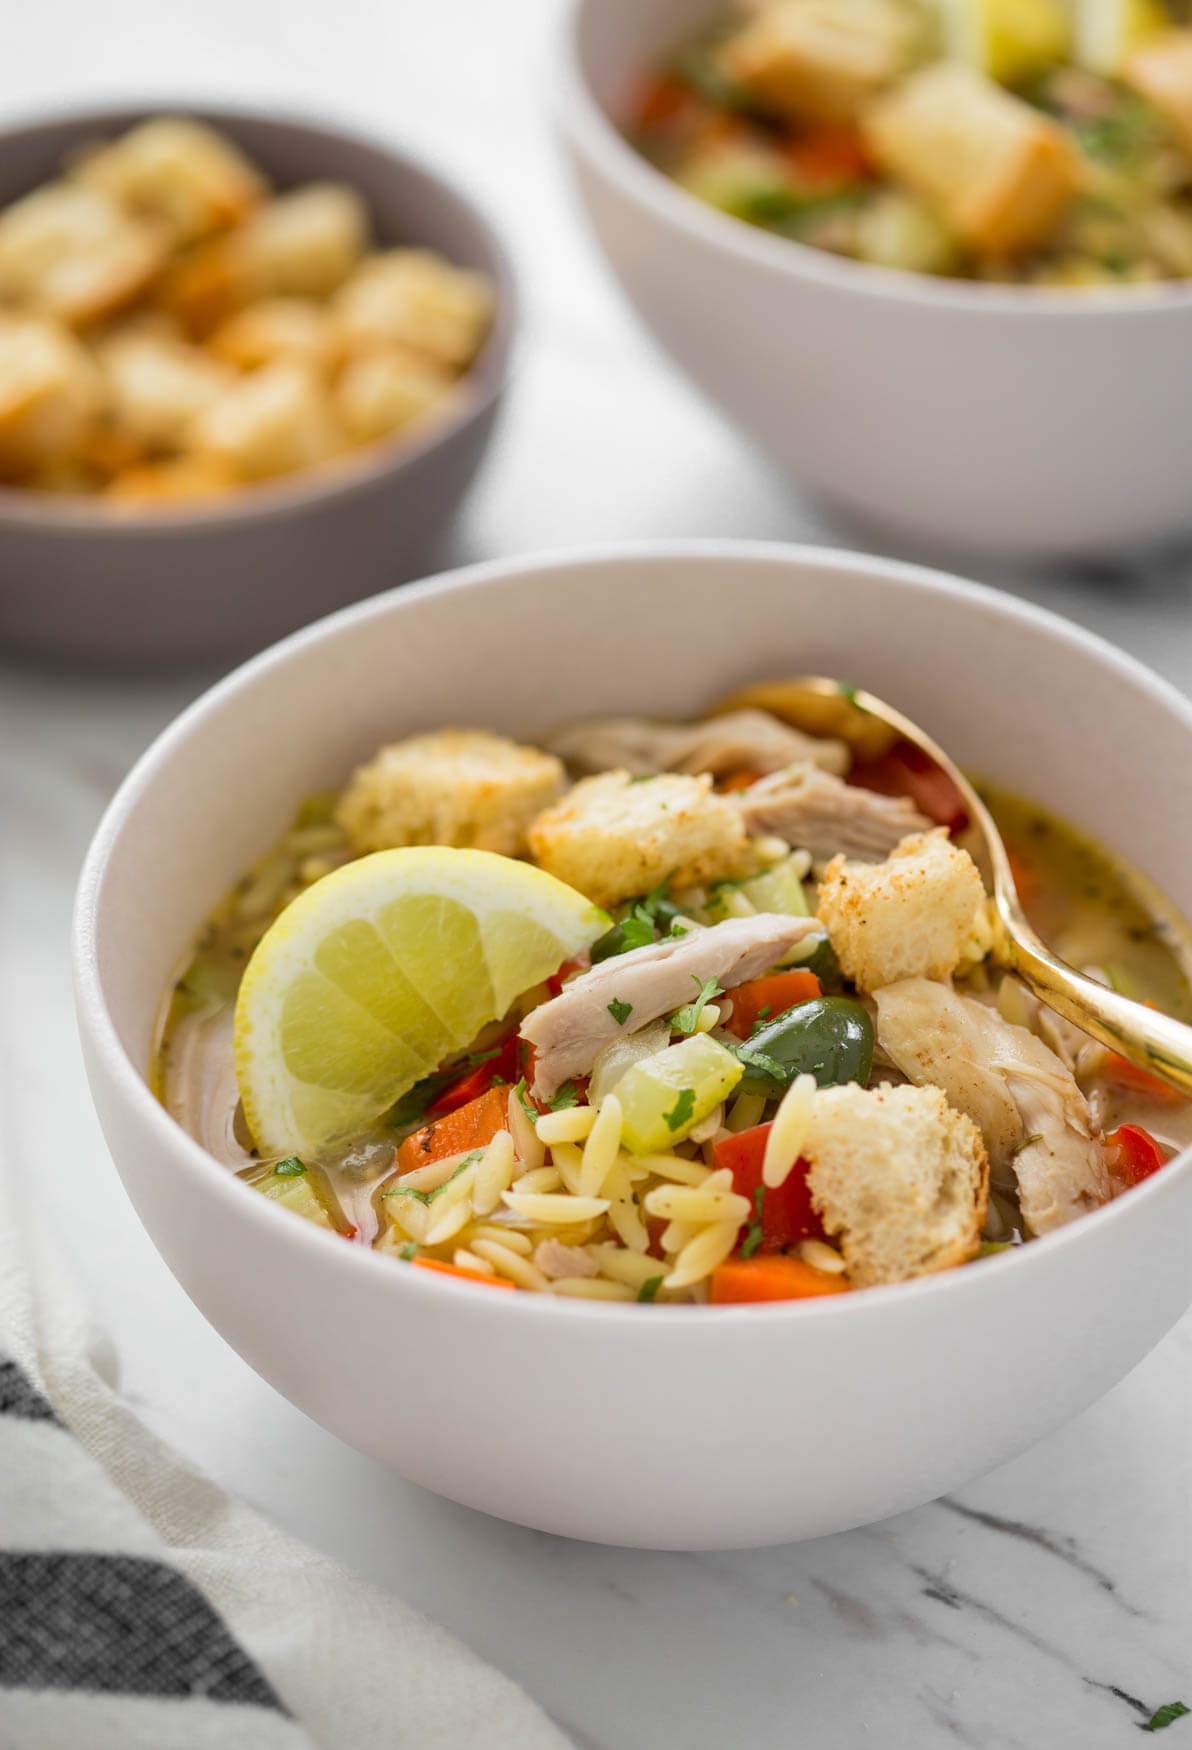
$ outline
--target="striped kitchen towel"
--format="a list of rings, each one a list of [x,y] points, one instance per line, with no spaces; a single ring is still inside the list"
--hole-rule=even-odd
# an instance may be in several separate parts
[[[417,1613],[275,1529],[169,1452],[124,1405],[94,1363],[95,1337],[73,1309],[74,1291],[57,1256],[25,1268],[32,1251],[5,1209],[0,1172],[0,1750],[482,1750],[567,1750],[567,1741],[519,1689]]]

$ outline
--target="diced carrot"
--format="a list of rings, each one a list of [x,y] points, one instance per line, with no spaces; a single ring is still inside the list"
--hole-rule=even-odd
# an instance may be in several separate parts
[[[1166,1165],[1167,1155],[1160,1143],[1141,1126],[1125,1123],[1105,1138],[1111,1167],[1115,1177],[1128,1185],[1136,1185]]]
[[[416,1258],[411,1261],[417,1267],[506,1289],[515,1289],[515,1284],[499,1277],[443,1261],[427,1258]]]
[[[492,1088],[478,1098],[448,1113],[405,1139],[397,1150],[397,1169],[403,1173],[455,1154],[486,1146],[499,1131],[507,1128],[508,1089]]]
[[[813,1205],[806,1176],[809,1163],[800,1157],[780,1187],[764,1187],[762,1175],[766,1143],[773,1125],[766,1123],[726,1137],[714,1146],[716,1169],[728,1168],[732,1175],[734,1192],[747,1198],[761,1229],[760,1241],[754,1236],[753,1251],[781,1252],[807,1237],[824,1238],[821,1220]]]
[[[818,191],[843,187],[868,178],[873,174],[873,165],[860,132],[853,127],[825,125],[807,130],[794,137],[785,147],[785,155],[800,182]]]
[[[849,1284],[840,1276],[818,1270],[793,1257],[778,1255],[747,1259],[729,1259],[712,1272],[710,1283],[710,1300],[715,1304],[789,1300],[837,1294],[849,1291]]]
[[[722,794],[739,791],[749,788],[758,780],[759,772],[746,768],[741,768],[729,772],[716,780],[715,789]]]
[[[734,1006],[726,1027],[742,1039],[748,1039],[755,1027],[763,1010],[768,1010],[767,1022],[797,1005],[811,1000],[821,994],[818,978],[810,972],[797,970],[760,977],[739,985],[728,992]]]
[[[1110,1051],[1107,1055],[1103,1073],[1122,1084],[1148,1096],[1167,1103],[1179,1103],[1184,1097],[1170,1084],[1116,1052]]]
[[[690,103],[691,93],[681,81],[672,76],[662,76],[652,81],[645,91],[637,108],[638,123],[642,128],[649,129],[664,127],[674,121]]]
[[[1035,895],[1038,888],[1038,875],[1034,865],[1028,862],[1021,853],[1008,848],[1007,854],[1012,876],[1019,899],[1027,905]]]

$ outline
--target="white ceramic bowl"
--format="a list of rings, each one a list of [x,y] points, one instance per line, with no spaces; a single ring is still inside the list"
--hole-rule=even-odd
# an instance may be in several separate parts
[[[764,232],[712,210],[651,168],[618,134],[647,72],[730,0],[571,0],[551,83],[558,120],[593,229],[624,289],[651,331],[698,386],[789,473],[826,501],[923,548],[1033,560],[1115,555],[1192,531],[1192,396],[1184,363],[1192,346],[1192,286],[1083,293],[948,281],[860,265]]]
[[[693,544],[481,566],[352,607],[265,653],[206,694],[157,741],[124,784],[98,831],[81,880],[75,936],[78,1006],[88,1073],[110,1149],[143,1222],[186,1291],[232,1345],[272,1384],[327,1428],[426,1487],[501,1517],[584,1538],[640,1546],[740,1546],[814,1536],[901,1510],[957,1486],[1034,1442],[1110,1387],[1165,1333],[1191,1299],[1192,1153],[1103,1211],[1020,1251],[933,1279],[810,1304],[688,1309],[570,1303],[449,1282],[349,1246],[245,1190],[177,1126],[153,1100],[144,1079],[161,996],[208,909],[284,826],[303,793],[334,785],[385,739],[455,721],[526,734],[586,712],[688,713],[748,678],[810,670],[851,676],[915,715],[967,764],[1047,804],[1137,862],[1192,914],[1192,708],[1139,665],[1053,616],[945,576],[853,555],[747,544]]]

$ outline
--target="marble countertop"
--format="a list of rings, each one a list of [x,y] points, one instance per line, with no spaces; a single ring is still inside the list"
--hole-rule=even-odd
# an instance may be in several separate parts
[[[157,1258],[119,1187],[88,1098],[74,1032],[66,951],[76,869],[103,805],[138,752],[213,674],[113,678],[42,670],[0,659],[0,1113],[38,1217],[65,1234],[137,1411],[175,1446],[288,1528],[422,1607],[519,1680],[587,1750],[882,1746],[880,1750],[1101,1750],[1124,1743],[1157,1705],[1192,1694],[1192,1315],[1102,1402],[1037,1449],[954,1497],[885,1523],[800,1546],[723,1555],[636,1553],[575,1544],[496,1522],[428,1495],[346,1448],[278,1397],[207,1327]],[[147,0],[45,0],[0,22],[0,115],[14,118],[50,102],[134,94],[284,100],[407,139],[464,173],[513,238],[529,306],[514,395],[493,456],[452,540],[450,562],[594,540],[699,534],[860,542],[825,525],[690,392],[635,325],[586,240],[549,137],[543,89],[556,8],[546,0],[359,0],[353,7],[294,7],[277,0],[208,0],[201,10],[160,7]],[[1160,563],[1000,582],[1105,634],[1192,690],[1192,556]],[[1162,1743],[1192,1742],[1192,1719]]]

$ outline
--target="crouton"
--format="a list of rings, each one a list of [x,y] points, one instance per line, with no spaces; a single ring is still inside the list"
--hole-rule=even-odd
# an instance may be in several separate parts
[[[159,228],[128,215],[103,191],[67,181],[47,184],[0,212],[0,298],[38,313],[53,316],[76,328],[109,318],[144,292],[165,261],[167,248],[164,234]]]
[[[456,380],[453,374],[430,358],[403,348],[392,348],[348,361],[335,386],[334,401],[342,425],[353,442],[369,443],[420,420],[444,403]]]
[[[355,772],[339,804],[336,816],[358,854],[417,843],[470,847],[513,856],[525,851],[530,822],[558,795],[563,783],[563,767],[555,757],[486,731],[447,729],[413,737],[382,749],[376,758]]]
[[[1187,154],[1192,157],[1192,29],[1174,29],[1162,33],[1141,43],[1128,58],[1123,75],[1124,81],[1165,116]]]
[[[923,46],[924,24],[915,7],[902,0],[779,0],[761,10],[723,49],[722,62],[726,75],[779,115],[823,123],[840,123],[855,119],[871,99],[909,70],[918,59]]]
[[[494,303],[492,287],[483,276],[454,267],[435,254],[426,250],[396,249],[368,258],[335,297],[335,314],[346,345],[350,350],[368,350],[394,343],[416,350],[457,371],[465,368],[476,355],[491,323]]]
[[[1060,126],[973,68],[942,62],[917,73],[872,105],[862,121],[867,143],[881,167],[919,194],[963,241],[985,253],[1006,258],[1029,251],[1046,241],[1064,216],[1082,181],[1078,156]]]
[[[314,300],[294,298],[276,298],[259,300],[222,323],[210,338],[209,348],[217,357],[240,371],[250,371],[280,359],[294,359],[320,370],[329,369],[334,362],[335,347],[326,310]]]
[[[223,393],[233,381],[231,372],[198,348],[186,343],[135,330],[115,333],[99,346],[96,355],[108,395],[108,417],[114,429],[143,451],[166,452],[180,448],[189,423]]]
[[[105,488],[104,495],[114,505],[137,511],[155,506],[184,505],[221,495],[237,485],[236,478],[225,465],[210,457],[181,456],[176,458],[129,467],[115,474]]]
[[[580,781],[556,807],[539,816],[530,833],[531,852],[539,865],[604,907],[647,893],[670,877],[678,888],[737,874],[748,860],[746,833],[738,810],[712,790],[712,777],[665,774],[634,782],[625,771],[613,771]]]
[[[176,243],[190,243],[240,222],[263,197],[266,184],[233,142],[200,122],[180,117],[157,117],[140,124],[117,140],[84,154],[72,173],[78,181],[104,192],[129,212],[160,222]]]
[[[829,863],[820,886],[817,916],[824,923],[844,973],[863,991],[870,992],[905,977],[945,978],[956,968],[972,937],[985,894],[979,873],[969,854],[952,844],[943,828],[904,839],[885,862],[874,864],[852,862],[839,855]]]
[[[867,1090],[848,1083],[817,1092],[802,1154],[808,1162],[807,1180],[814,1205],[830,1235],[838,1238],[851,1282],[860,1287],[896,1282],[963,1264],[977,1252],[988,1197],[988,1161],[979,1130],[969,1118],[949,1107],[939,1088],[883,1085]]]
[[[0,315],[0,474],[12,480],[73,457],[98,418],[102,396],[100,379],[86,351],[70,332],[56,323],[30,317]]]
[[[241,481],[261,480],[313,466],[342,450],[343,441],[334,420],[325,389],[316,374],[296,361],[280,360],[236,381],[197,414],[187,427],[185,448],[225,465]]]

